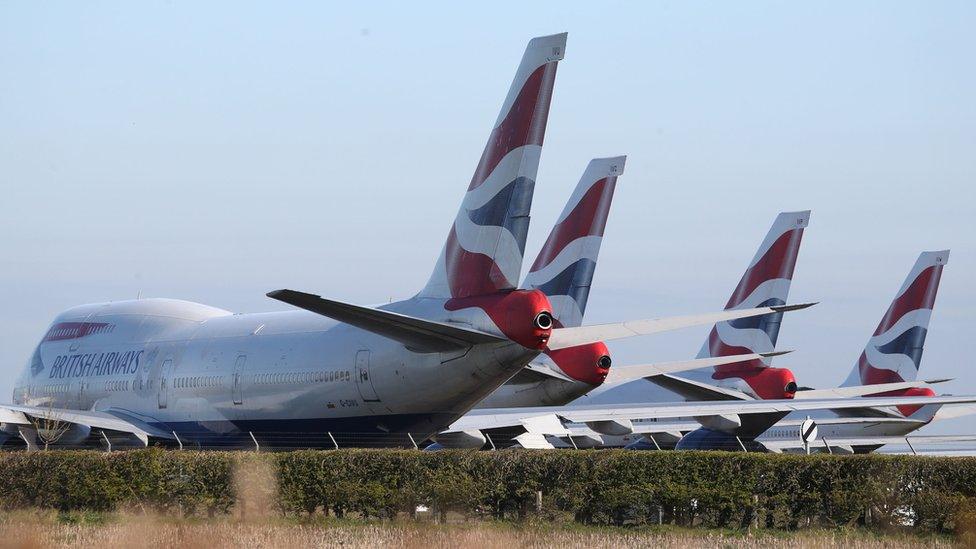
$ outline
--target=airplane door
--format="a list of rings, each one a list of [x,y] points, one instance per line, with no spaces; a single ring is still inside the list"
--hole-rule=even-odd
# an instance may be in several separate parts
[[[369,368],[370,354],[370,350],[359,350],[356,356],[356,374],[357,386],[360,394],[364,401],[369,402],[379,402],[379,398],[374,389],[370,375]]]
[[[160,369],[160,378],[157,393],[158,408],[163,409],[167,408],[168,402],[169,379],[172,366],[172,360],[167,358],[163,363]]]
[[[85,396],[86,383],[84,379],[80,379],[78,383],[78,389],[77,398],[78,406],[84,408],[86,403],[84,402]]]
[[[246,355],[239,355],[235,363],[233,378],[233,403],[236,405],[241,405],[243,401],[244,368],[246,360]]]

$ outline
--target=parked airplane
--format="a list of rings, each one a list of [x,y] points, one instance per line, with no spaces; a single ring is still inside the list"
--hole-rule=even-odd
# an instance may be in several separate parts
[[[325,439],[306,435],[327,433],[336,445],[360,443],[364,435],[381,435],[383,444],[404,445],[444,429],[546,349],[551,351],[613,339],[790,310],[806,306],[779,306],[571,328],[553,327],[551,304],[540,289],[517,290],[532,197],[558,61],[564,57],[565,33],[530,40],[429,282],[415,297],[376,308],[352,305],[293,290],[277,290],[267,295],[304,310],[241,315],[201,304],[162,298],[83,305],[59,314],[38,345],[14,391],[14,404],[0,407],[0,431],[32,445],[51,431],[51,422],[71,425],[58,441],[63,444],[89,442],[95,437],[142,445],[154,438],[207,445],[245,433],[256,443],[273,444],[284,433],[301,433],[290,445],[321,445]]]
[[[582,323],[617,180],[623,174],[626,156],[591,160],[544,244],[523,283],[522,288],[541,290],[550,300],[555,327],[580,327]],[[696,360],[646,364],[634,364],[611,367],[611,354],[605,343],[601,342],[555,350],[547,349],[521,371],[478,404],[477,408],[560,405],[565,404],[605,383],[618,383],[647,376],[757,359],[783,353],[748,354],[701,358]]]
[[[698,415],[694,403],[688,403],[688,416],[675,415],[682,405],[670,402],[643,404],[656,415],[642,418],[613,412],[622,408],[629,410],[641,409],[639,396],[624,405],[620,399],[605,404],[581,405],[580,409],[603,419],[583,420],[585,424],[576,424],[568,418],[588,417],[583,413],[572,413],[579,401],[570,406],[555,407],[475,409],[436,437],[440,447],[480,447],[484,444],[513,439],[525,447],[543,448],[564,445],[581,447],[623,445],[639,440],[661,447],[673,446],[685,433],[702,429],[701,422],[735,422],[737,428],[742,422],[767,427],[784,416],[785,412],[710,413]],[[791,373],[770,368],[762,361],[770,357],[752,354],[752,361],[743,362],[736,358],[743,355],[727,356],[729,352],[773,349],[781,319],[778,315],[766,315],[750,325],[742,322],[715,325],[697,360],[737,359],[725,370],[715,368],[696,372],[703,380],[698,382],[664,374],[649,374],[646,378],[673,377],[679,380],[673,384],[683,389],[693,387],[724,404],[737,400],[753,400],[762,393],[776,390],[761,380],[789,379],[780,389],[788,400],[796,390]],[[809,219],[809,212],[779,214],[729,302],[730,307],[740,306],[744,303],[786,300],[802,233]],[[834,389],[801,391],[804,400],[854,397],[885,391],[899,391],[924,387],[926,382],[892,380],[882,385],[845,387]],[[721,445],[713,443],[710,448],[741,448],[746,444],[758,448],[753,440],[726,433]],[[626,383],[621,386],[651,386],[642,380]],[[773,370],[773,375],[767,377],[763,369]],[[600,399],[587,397],[589,403]],[[796,428],[789,423],[787,429]]]
[[[847,379],[839,388],[814,390],[802,389],[795,393],[795,399],[854,396],[935,396],[930,385],[947,380],[918,381],[917,376],[929,323],[943,269],[948,260],[949,250],[922,253],[909,273]],[[729,428],[699,428],[688,431],[686,425],[638,424],[626,440],[600,440],[606,443],[630,442],[632,447],[651,449],[677,441],[678,449],[721,449],[736,450],[743,446],[772,451],[801,451],[806,446],[798,435],[800,426],[810,414],[792,414],[778,421],[775,417],[757,418],[747,433],[733,425]],[[830,441],[827,448],[819,443],[816,448],[833,452],[865,452],[873,450],[893,440],[904,440],[904,436],[930,423],[943,408],[938,405],[923,406],[904,406],[899,408],[867,407],[815,413],[811,416],[817,425],[820,439]],[[702,399],[748,400],[756,397],[721,388],[701,385]],[[959,411],[946,414],[956,417],[962,413],[972,413],[973,409],[959,407]],[[576,434],[581,437],[587,434],[579,429]]]

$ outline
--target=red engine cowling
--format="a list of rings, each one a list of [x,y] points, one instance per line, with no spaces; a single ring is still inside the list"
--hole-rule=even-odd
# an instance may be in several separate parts
[[[713,379],[740,378],[748,385],[759,399],[790,399],[794,397],[798,387],[793,372],[786,368],[748,368],[750,369],[730,370],[713,374]]]
[[[600,385],[605,381],[612,363],[608,348],[602,341],[597,343],[546,351],[546,353],[564,373],[576,380],[586,383],[595,387]]]
[[[485,311],[492,321],[505,336],[527,348],[541,350],[545,349],[554,326],[554,320],[551,313],[552,308],[546,295],[538,290],[516,290],[509,292],[463,298],[449,299],[445,305],[446,310],[457,310],[470,307],[478,307]]]

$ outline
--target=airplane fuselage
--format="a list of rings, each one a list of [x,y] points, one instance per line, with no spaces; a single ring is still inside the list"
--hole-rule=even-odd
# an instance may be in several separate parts
[[[354,442],[357,436],[391,435],[386,444],[403,444],[408,433],[419,441],[451,423],[536,356],[537,352],[512,342],[481,345],[448,353],[417,353],[397,342],[302,310],[241,315],[185,301],[152,299],[81,306],[60,314],[37,348],[14,393],[14,403],[82,410],[102,410],[137,420],[166,431],[175,431],[183,441],[206,443],[223,435],[250,433],[272,446],[277,437],[319,446],[329,436]],[[442,319],[446,316],[442,300],[415,299],[384,306],[389,310]],[[464,309],[448,315],[448,319],[478,329],[489,330],[478,310]]]

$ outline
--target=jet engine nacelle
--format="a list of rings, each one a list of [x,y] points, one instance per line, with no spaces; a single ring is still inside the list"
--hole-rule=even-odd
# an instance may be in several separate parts
[[[714,431],[719,431],[729,433],[734,432],[742,426],[741,418],[736,414],[723,414],[721,415],[699,416],[693,418],[705,428]]]
[[[45,439],[50,440],[50,445],[65,446],[69,446],[78,445],[85,441],[91,434],[91,428],[90,426],[73,423],[64,431],[59,434],[59,430],[64,427],[50,429],[36,428],[38,444],[43,445]]]
[[[433,438],[440,447],[446,449],[480,449],[486,444],[487,440],[484,434],[477,430],[471,430],[469,431],[456,431],[436,435]]]
[[[603,435],[616,436],[622,436],[633,432],[633,424],[630,420],[624,419],[622,420],[608,420],[588,422],[585,424],[592,430]]]
[[[675,450],[710,450],[733,451],[743,451],[743,447],[750,452],[768,452],[767,448],[760,443],[752,439],[742,439],[722,431],[717,431],[706,428],[700,428],[685,435],[675,446]]]

